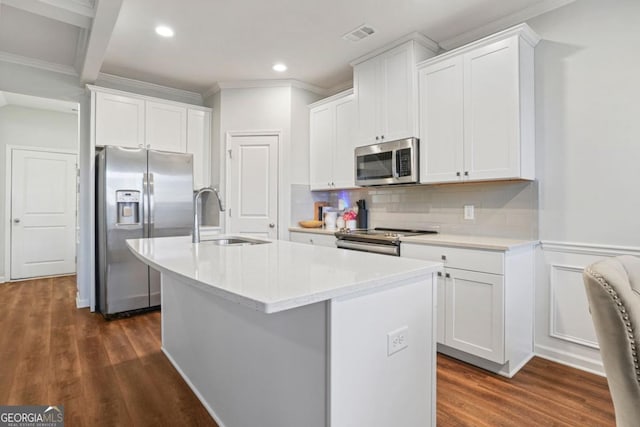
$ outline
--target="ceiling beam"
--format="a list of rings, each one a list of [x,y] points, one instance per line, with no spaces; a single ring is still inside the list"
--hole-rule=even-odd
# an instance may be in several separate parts
[[[92,19],[94,15],[94,9],[89,5],[83,5],[67,0],[1,0],[2,4],[62,22],[82,28],[90,28]]]
[[[80,73],[80,78],[83,83],[94,82],[97,78],[103,63],[107,48],[119,14],[123,0],[98,0],[96,8],[95,15],[89,36],[83,63]]]

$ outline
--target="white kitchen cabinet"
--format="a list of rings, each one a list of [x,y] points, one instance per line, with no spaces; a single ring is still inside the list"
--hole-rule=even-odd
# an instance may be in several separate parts
[[[146,101],[145,110],[145,139],[147,148],[164,151],[175,152],[186,152],[187,144],[187,108],[181,105],[177,105],[161,102]]]
[[[355,106],[353,96],[350,91],[310,105],[310,184],[311,190],[320,190],[350,188],[355,187],[354,170],[354,150],[356,146],[354,134]]]
[[[357,137],[358,145],[367,145],[382,141],[389,141],[416,136],[418,132],[417,119],[418,106],[417,99],[417,85],[415,67],[418,62],[434,56],[436,47],[430,44],[426,47],[414,40],[412,40],[373,57],[368,57],[354,62],[354,88],[357,117]]]
[[[147,148],[164,151],[193,154],[194,172],[194,189],[210,185],[210,167],[211,109],[207,108],[104,88],[89,85],[92,95],[92,111],[93,141],[96,146],[111,145],[132,148]]]
[[[336,248],[336,239],[334,235],[330,234],[309,233],[303,232],[298,232],[290,231],[290,241],[294,242]]]
[[[419,121],[420,151],[420,183],[432,183],[535,178],[534,117],[534,47],[540,39],[525,23],[420,63],[418,67],[420,117]]]
[[[189,108],[187,112],[187,152],[193,154],[194,162],[193,166],[194,172],[194,189],[198,189],[210,185],[210,143],[211,121],[211,111]]]
[[[438,273],[438,306],[436,331],[439,351],[497,373],[511,377],[533,356],[533,249],[529,247],[511,251],[482,250],[401,242],[401,254],[405,257],[444,262],[443,272]]]
[[[145,143],[145,101],[137,98],[121,95],[109,93],[97,92],[95,95],[95,106],[93,110],[95,131],[95,145],[101,146],[110,145],[132,148],[143,147]]]

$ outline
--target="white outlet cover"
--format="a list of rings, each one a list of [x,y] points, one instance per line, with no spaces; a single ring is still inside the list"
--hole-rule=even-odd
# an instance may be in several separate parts
[[[388,356],[390,356],[407,347],[408,347],[408,326],[405,326],[390,332],[387,335],[387,340]]]
[[[465,205],[464,208],[464,219],[467,220],[474,220],[475,218],[474,205]]]

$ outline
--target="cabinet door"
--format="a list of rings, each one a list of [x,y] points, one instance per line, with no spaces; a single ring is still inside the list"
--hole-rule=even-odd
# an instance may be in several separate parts
[[[148,148],[157,150],[186,153],[187,137],[187,111],[186,107],[155,102],[147,101],[145,106],[146,112],[146,143]]]
[[[335,135],[333,159],[333,178],[334,188],[353,188],[355,185],[355,175],[354,152],[356,145],[354,128],[355,118],[355,105],[352,95],[335,103]]]
[[[367,145],[379,142],[380,135],[379,120],[379,90],[377,81],[378,79],[379,58],[377,57],[359,64],[354,67],[354,91],[357,115],[357,125],[356,125],[358,145]]]
[[[442,344],[446,344],[446,281],[443,273],[439,272],[437,279],[437,307],[436,342]]]
[[[311,190],[330,189],[332,180],[333,158],[335,131],[335,108],[330,104],[326,104],[315,108],[310,111],[310,186]]]
[[[462,57],[455,57],[424,68],[419,71],[420,103],[420,182],[425,183],[463,181],[463,128],[464,124],[463,107],[463,64]]]
[[[465,169],[469,180],[501,179],[518,177],[520,173],[519,87],[517,36],[472,51],[464,55],[465,137]]]
[[[411,44],[406,44],[381,55],[378,88],[380,96],[378,100],[380,111],[380,138],[384,141],[391,141],[415,136],[417,132],[415,125],[416,121],[416,116],[415,71],[415,63],[413,59],[413,49]]]
[[[209,153],[210,141],[210,124],[211,114],[207,111],[189,109],[187,120],[187,152],[193,154],[194,182],[194,189],[198,189],[210,185],[210,157]]]
[[[497,363],[505,363],[505,357],[504,338],[505,334],[504,323],[504,276],[456,269],[446,269],[448,276],[446,280],[445,341],[446,345]]]
[[[144,100],[137,99],[119,95],[97,92],[96,95],[95,118],[95,144],[99,146],[111,145],[123,147],[131,147],[135,148],[143,146],[145,141],[145,105]]]

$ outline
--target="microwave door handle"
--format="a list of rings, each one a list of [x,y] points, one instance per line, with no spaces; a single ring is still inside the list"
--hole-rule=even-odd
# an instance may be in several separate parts
[[[399,177],[398,172],[399,152],[400,151],[394,150],[391,152],[393,153],[392,158],[392,176],[393,178],[397,178]]]

